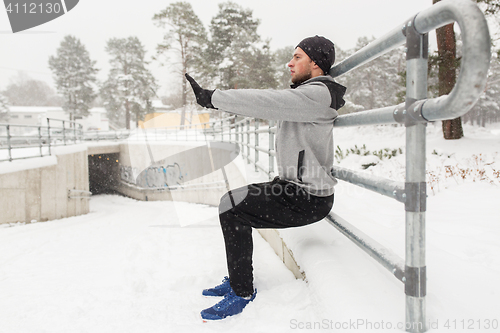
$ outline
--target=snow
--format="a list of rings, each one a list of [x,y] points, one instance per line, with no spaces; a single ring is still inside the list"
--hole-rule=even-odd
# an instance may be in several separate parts
[[[201,289],[218,284],[226,273],[224,246],[214,207],[180,202],[142,202],[114,195],[96,195],[90,201],[91,212],[86,215],[41,223],[0,225],[0,311],[2,315],[0,332],[250,332],[341,331],[364,332],[405,331],[395,329],[405,321],[405,298],[403,284],[325,221],[304,227],[279,231],[306,275],[306,281],[296,280],[258,233],[254,232],[254,262],[257,297],[240,315],[220,322],[203,323],[198,315],[201,310],[214,304],[218,299],[201,297]],[[491,327],[499,324],[500,288],[500,209],[497,203],[500,183],[493,170],[499,170],[500,128],[498,124],[483,128],[465,126],[465,139],[447,142],[441,138],[439,125],[428,127],[427,159],[428,171],[436,173],[439,185],[429,192],[426,219],[428,294],[426,299],[429,332],[498,331]],[[404,259],[404,206],[396,201],[340,181],[336,189],[334,212]],[[344,150],[365,144],[368,151],[404,148],[404,128],[379,126],[367,128],[335,128],[335,144]],[[336,161],[340,165],[387,177],[388,172],[398,180],[404,180],[404,154],[388,159],[384,158],[364,171],[359,160]],[[448,164],[463,169],[484,169],[487,179],[472,175],[455,179],[438,170]],[[190,218],[201,222],[181,227],[180,219]],[[248,169],[249,179],[261,176]],[[476,163],[472,157],[481,155],[484,162]]]
[[[4,174],[26,170],[40,168],[55,165],[57,165],[57,159],[56,155],[63,155],[81,152],[87,150],[87,144],[69,144],[65,146],[52,146],[51,151],[52,155],[48,155],[49,153],[48,147],[43,147],[42,152],[46,156],[21,159],[17,160],[0,162],[0,174]],[[21,149],[12,149],[12,158],[20,158],[40,155],[40,148],[23,148]],[[4,159],[8,159],[8,152],[5,150],[0,152],[0,158]]]
[[[57,155],[63,155],[76,153],[85,151],[89,148],[87,148],[87,144],[69,144],[71,145],[61,146],[56,146],[51,148],[54,154]]]
[[[32,158],[21,160],[16,160],[10,161],[0,162],[0,174],[4,174],[21,171],[32,169],[45,167],[55,165],[57,165],[57,156],[46,156],[44,157],[40,157]]]

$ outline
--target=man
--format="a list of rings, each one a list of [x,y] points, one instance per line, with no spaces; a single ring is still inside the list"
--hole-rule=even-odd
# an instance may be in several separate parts
[[[343,96],[346,88],[336,83],[328,74],[335,59],[334,43],[323,37],[316,36],[305,39],[298,44],[289,65],[293,85],[288,90],[230,90],[224,91],[202,89],[190,76],[186,74],[196,96],[197,102],[204,107],[218,109],[240,115],[264,119],[277,120],[276,149],[279,176],[271,182],[253,184],[230,191],[222,197],[219,207],[219,217],[224,237],[229,277],[224,278],[223,283],[213,288],[203,290],[205,296],[224,296],[224,299],[212,307],[201,311],[202,318],[206,320],[217,320],[240,313],[247,304],[255,298],[257,292],[253,285],[252,250],[253,252],[252,228],[283,228],[303,226],[323,219],[330,211],[333,205],[334,186],[336,181],[331,174],[333,163],[333,122],[338,114],[336,110],[344,105]]]

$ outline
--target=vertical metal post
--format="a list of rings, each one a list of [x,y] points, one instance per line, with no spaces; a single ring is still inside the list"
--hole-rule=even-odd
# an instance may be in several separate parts
[[[43,145],[42,141],[41,126],[38,127],[39,144],[40,152],[40,156],[43,157],[43,151],[42,149]]]
[[[47,122],[48,136],[48,141],[49,155],[51,155],[51,144],[50,127],[50,122],[49,118],[47,118]]]
[[[7,145],[8,149],[9,161],[12,161],[12,153],[11,140],[10,129],[10,125],[8,125],[6,126],[7,136]]]
[[[65,122],[63,119],[62,124],[63,128],[62,126],[63,135],[63,142],[65,146],[66,144],[66,131]]]
[[[221,120],[221,139],[222,143],[224,141],[223,130],[224,126],[223,124],[223,120]]]
[[[258,132],[260,119],[255,119],[254,133],[255,137],[255,143],[254,141],[255,147],[255,157],[254,161],[255,171],[258,172],[259,170],[257,166],[257,165],[259,161],[259,153],[257,149],[258,146],[259,148],[259,134]]]
[[[242,135],[241,124],[237,124],[239,125],[236,125],[236,143],[241,146],[242,140]],[[241,152],[241,147],[240,150]]]
[[[246,149],[247,147],[247,164],[251,163],[250,162],[250,146],[249,148],[250,142],[250,119],[247,119],[247,138],[246,142],[247,144]]]
[[[408,113],[412,110],[407,110],[416,100],[425,99],[427,95],[428,34],[421,35],[415,30],[413,21],[409,21],[406,26],[407,50],[406,107],[404,112],[406,117],[406,179],[405,188],[406,200],[405,204],[406,216],[405,286],[406,302],[406,331],[411,332],[423,332],[427,331],[426,322],[426,271],[425,248],[425,220],[426,202],[425,161],[426,139],[426,124],[412,121]]]
[[[269,177],[269,181],[274,175],[274,157],[275,156],[271,155],[271,151],[274,150],[275,143],[274,142],[274,131],[273,133],[272,128],[274,125],[274,121],[270,120],[269,123],[269,145],[268,149],[269,159],[269,171],[268,173]]]

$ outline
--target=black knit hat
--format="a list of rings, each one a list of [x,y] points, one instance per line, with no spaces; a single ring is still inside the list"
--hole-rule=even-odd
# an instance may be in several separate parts
[[[311,59],[313,61],[322,69],[324,74],[328,75],[331,67],[334,63],[335,59],[335,48],[333,43],[329,40],[324,37],[316,35],[317,36],[306,38],[299,43],[296,47],[300,47]]]

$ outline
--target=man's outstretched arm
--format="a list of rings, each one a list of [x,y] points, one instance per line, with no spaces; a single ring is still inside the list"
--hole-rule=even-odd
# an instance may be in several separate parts
[[[332,98],[328,89],[323,83],[315,82],[296,89],[278,90],[262,89],[235,89],[222,91],[217,89],[212,91],[201,88],[189,75],[186,75],[192,86],[194,92],[197,97],[197,102],[202,106],[210,105],[215,108],[239,115],[272,120],[283,120],[299,122],[331,122],[338,114],[335,109],[330,108]]]

